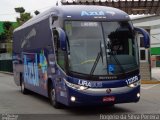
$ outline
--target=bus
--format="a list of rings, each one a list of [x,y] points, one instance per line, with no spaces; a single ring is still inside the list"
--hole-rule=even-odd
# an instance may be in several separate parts
[[[149,46],[149,34],[144,29],[140,28],[134,27],[128,14],[118,9],[110,7],[86,5],[66,5],[62,6],[56,6],[32,18],[22,25],[14,30],[13,35],[13,60],[14,82],[20,87],[23,94],[27,94],[29,90],[49,98],[52,105],[56,108],[58,108],[62,105],[70,106],[101,105],[111,106],[115,104],[124,103],[138,102],[140,98],[140,78],[139,57],[137,39],[137,35],[141,34],[143,37],[144,44],[147,49]]]

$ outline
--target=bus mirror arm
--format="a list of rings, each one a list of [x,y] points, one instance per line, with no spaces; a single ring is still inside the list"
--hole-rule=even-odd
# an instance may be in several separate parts
[[[58,20],[58,16],[55,14],[50,15],[52,16],[52,21],[54,21]]]
[[[144,39],[142,40],[144,40],[144,44],[145,48],[149,48],[150,46],[149,42],[150,44],[150,39],[149,34],[146,30],[142,28],[134,27],[134,30],[139,33],[142,34]]]
[[[57,30],[59,34],[60,46],[61,50],[66,51],[67,47],[66,35],[64,30],[60,28],[57,28]]]

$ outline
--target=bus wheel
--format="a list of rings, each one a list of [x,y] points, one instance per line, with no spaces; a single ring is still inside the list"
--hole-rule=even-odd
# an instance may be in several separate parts
[[[28,94],[29,90],[25,88],[24,80],[21,80],[21,92],[24,94]]]
[[[54,88],[53,89],[52,84],[49,89],[50,89],[49,92],[49,96],[50,102],[52,106],[58,109],[58,108],[62,108],[61,107],[60,103],[57,102],[56,97],[56,92]]]

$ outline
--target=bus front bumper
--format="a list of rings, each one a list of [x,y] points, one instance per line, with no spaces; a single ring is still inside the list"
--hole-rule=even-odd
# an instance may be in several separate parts
[[[97,89],[97,91],[90,90],[90,91],[85,90],[81,91],[73,89],[68,87],[68,104],[66,105],[71,106],[75,106],[92,105],[111,105],[121,103],[125,103],[138,102],[140,98],[140,85],[134,88],[130,88],[127,86],[126,85],[125,89],[117,88],[117,90],[115,90],[116,88],[113,89],[113,93],[111,88],[110,94],[107,88],[105,91],[104,89],[102,90]]]

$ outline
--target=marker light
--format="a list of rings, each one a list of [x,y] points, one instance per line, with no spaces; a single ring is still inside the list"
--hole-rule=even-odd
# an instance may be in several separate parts
[[[73,96],[71,96],[71,101],[74,102],[75,102],[76,98]]]
[[[140,97],[140,93],[137,93],[137,97],[139,98]]]

